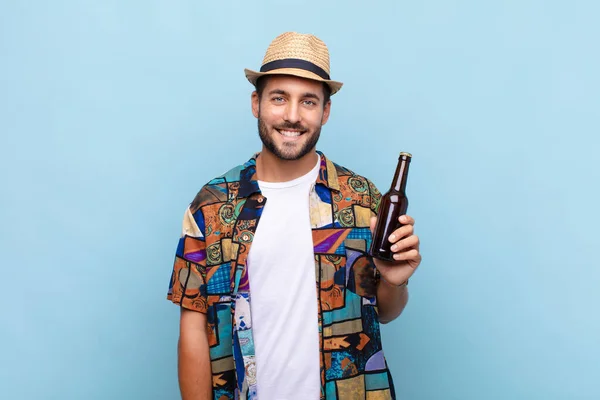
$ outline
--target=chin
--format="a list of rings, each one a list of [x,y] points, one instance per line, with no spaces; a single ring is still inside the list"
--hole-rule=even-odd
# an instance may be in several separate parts
[[[275,154],[277,157],[283,160],[290,161],[294,161],[300,159],[304,156],[298,151],[291,152],[283,150],[278,150],[277,154]]]
[[[295,161],[303,158],[314,151],[320,134],[320,129],[316,131],[310,130],[306,131],[298,140],[292,141],[287,141],[281,137],[283,135],[273,128],[268,129],[259,119],[259,137],[263,143],[264,149],[278,158],[285,161]]]

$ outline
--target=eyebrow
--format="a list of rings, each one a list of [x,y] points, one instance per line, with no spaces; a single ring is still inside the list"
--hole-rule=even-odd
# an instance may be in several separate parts
[[[307,92],[303,94],[304,99],[305,98],[313,98],[320,101],[321,100],[317,94],[309,92]]]
[[[269,92],[269,95],[278,94],[283,95],[287,95],[288,93],[283,90],[279,89],[274,89]]]
[[[304,98],[310,98],[315,99],[319,101],[321,100],[319,96],[317,94],[310,92],[306,92],[301,96]],[[269,96],[270,95],[276,94],[289,96],[289,93],[281,89],[274,89],[269,92]]]

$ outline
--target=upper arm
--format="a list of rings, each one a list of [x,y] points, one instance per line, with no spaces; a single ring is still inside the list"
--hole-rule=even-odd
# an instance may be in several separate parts
[[[209,367],[210,363],[209,347],[207,331],[207,317],[205,313],[190,310],[182,307],[180,315],[180,328],[178,346],[179,361],[185,363],[191,356],[193,364],[200,364],[204,370]]]
[[[181,399],[212,399],[212,373],[210,355],[210,346],[207,338],[206,317],[203,313],[181,308],[180,325],[180,333],[178,343],[178,375],[181,394]]]
[[[195,336],[199,335],[204,337],[206,335],[207,325],[207,317],[205,313],[195,311],[184,308],[181,308],[180,319],[180,335],[183,336],[191,335]]]

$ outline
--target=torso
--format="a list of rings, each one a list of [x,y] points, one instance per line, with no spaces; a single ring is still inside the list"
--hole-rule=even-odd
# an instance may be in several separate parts
[[[252,296],[251,305],[257,374],[257,389],[259,397],[269,399],[318,399],[320,395],[318,313],[314,255],[309,212],[309,193],[317,177],[319,164],[309,173],[292,181],[280,183],[269,183],[258,181],[261,191],[267,200],[253,242],[248,261],[248,273]]]

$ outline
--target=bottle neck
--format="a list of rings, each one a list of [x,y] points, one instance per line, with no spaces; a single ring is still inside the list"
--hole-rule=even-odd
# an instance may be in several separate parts
[[[400,157],[399,160],[390,191],[396,192],[405,193],[406,185],[408,176],[408,172],[410,161],[411,160],[405,157]]]

